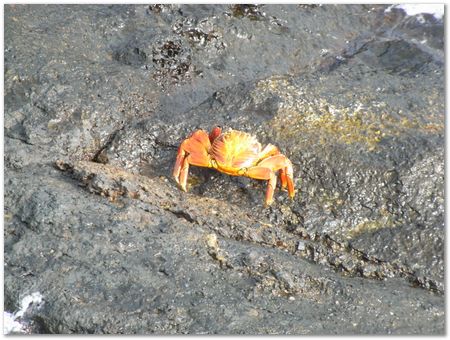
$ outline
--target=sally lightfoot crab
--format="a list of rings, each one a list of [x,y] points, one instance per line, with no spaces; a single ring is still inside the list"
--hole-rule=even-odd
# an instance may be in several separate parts
[[[192,133],[190,137],[184,140],[179,147],[173,174],[176,181],[185,192],[186,189],[189,165],[213,168],[223,173],[235,176],[241,176],[268,181],[265,202],[269,206],[273,201],[274,190],[277,182],[277,171],[280,178],[282,188],[288,190],[289,195],[292,199],[295,194],[293,179],[293,169],[292,164],[288,158],[280,152],[276,146],[269,144],[263,148],[254,136],[241,131],[233,130],[222,133],[221,127],[214,127],[209,134],[203,130],[198,130]]]

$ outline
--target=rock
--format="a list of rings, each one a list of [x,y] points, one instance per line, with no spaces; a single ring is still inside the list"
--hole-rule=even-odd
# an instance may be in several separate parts
[[[380,5],[175,5],[9,5],[5,7],[5,309],[11,314],[21,309],[23,298],[39,291],[42,304],[26,313],[27,333],[164,334],[444,334],[444,95],[443,22],[425,15],[426,24]],[[263,207],[266,183],[193,166],[189,170],[188,192],[180,191],[171,175],[177,149],[182,140],[198,127],[209,130],[216,125],[254,133],[262,144],[273,143],[293,162],[296,191],[294,201],[278,186],[271,207]]]

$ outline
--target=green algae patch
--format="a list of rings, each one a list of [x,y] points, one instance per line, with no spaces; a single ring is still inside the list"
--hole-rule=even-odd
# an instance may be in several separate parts
[[[395,220],[394,216],[386,212],[382,211],[381,210],[380,215],[377,219],[370,219],[366,218],[359,222],[356,226],[349,230],[346,236],[347,239],[353,239],[364,233],[371,233],[383,229],[390,228],[394,228],[401,225],[400,221]]]
[[[354,99],[348,102],[348,106],[343,106],[336,103],[330,98],[319,96],[313,87],[301,86],[292,83],[288,77],[274,77],[258,82],[253,98],[256,102],[261,101],[260,97],[277,96],[280,100],[277,113],[271,123],[272,128],[279,138],[289,140],[296,140],[300,142],[310,142],[311,138],[322,145],[332,142],[343,144],[356,144],[364,145],[368,151],[373,151],[383,138],[400,135],[410,130],[426,133],[444,133],[444,121],[434,119],[431,115],[428,121],[421,120],[405,116],[402,111],[389,108],[386,103],[374,101],[371,94],[358,93],[354,95]]]

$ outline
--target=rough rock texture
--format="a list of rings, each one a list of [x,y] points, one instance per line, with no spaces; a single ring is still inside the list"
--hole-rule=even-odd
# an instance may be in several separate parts
[[[30,332],[48,333],[181,334],[443,334],[445,329],[444,260],[444,23],[431,16],[408,17],[398,8],[385,12],[386,6],[328,5],[6,5],[5,10],[5,212],[5,309],[14,311],[22,296],[40,291],[45,301],[22,318],[31,325]],[[210,129],[214,124],[254,133],[263,144],[274,143],[293,161],[297,193],[293,201],[278,187],[275,192],[275,202],[267,209],[263,205],[266,182],[222,174],[209,169],[191,167],[187,194],[179,189],[170,175],[179,143],[197,128]]]

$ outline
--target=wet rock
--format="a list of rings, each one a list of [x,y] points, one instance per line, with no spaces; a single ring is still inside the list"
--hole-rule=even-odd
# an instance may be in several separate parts
[[[259,20],[265,16],[265,14],[260,12],[259,8],[261,7],[257,5],[236,4],[231,6],[232,15],[236,17],[245,17],[250,19],[251,20]]]
[[[385,12],[387,6],[333,5],[81,5],[8,5],[5,14],[5,309],[16,312],[23,297],[39,291],[45,303],[26,317],[34,332],[58,333],[171,334],[442,334],[444,330],[444,114],[443,22],[424,16],[426,26],[398,11]],[[180,191],[171,174],[178,145],[196,128],[208,130],[217,125],[253,133],[262,144],[273,143],[293,162],[296,195],[292,201],[280,187],[275,188],[275,201],[269,209],[263,206],[266,183],[253,179],[229,176],[212,170],[193,166],[189,169],[188,192]]]

